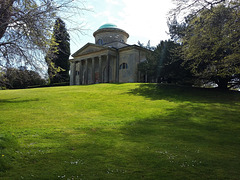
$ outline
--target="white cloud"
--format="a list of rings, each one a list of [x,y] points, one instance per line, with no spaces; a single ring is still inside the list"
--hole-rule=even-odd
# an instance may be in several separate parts
[[[163,1],[155,0],[142,1],[138,0],[122,0],[125,6],[125,8],[119,13],[121,17],[118,23],[118,25],[124,29],[130,34],[130,39],[132,34],[135,41],[138,41],[134,38],[140,38],[137,40],[144,41],[143,43],[147,43],[147,40],[151,40],[152,45],[157,45],[160,41],[168,38],[167,34],[165,33],[168,29],[167,24],[167,14],[170,9],[173,5],[172,6],[171,0],[167,0]]]
[[[120,1],[112,0],[105,0],[105,1],[108,5],[109,3],[112,4],[116,5],[120,5]]]
[[[119,28],[123,29],[129,33],[130,37],[128,41],[129,44],[136,44],[138,40],[146,45],[147,41],[149,40],[151,41],[151,45],[155,45],[159,44],[160,40],[164,40],[168,38],[168,37],[165,31],[168,31],[167,22],[167,14],[169,10],[173,7],[171,0],[146,0],[106,0],[102,1],[96,0],[90,0],[86,5],[86,7],[90,7],[94,12],[86,12],[83,17],[76,17],[75,20],[81,22],[82,18],[86,18],[84,20],[87,25],[88,30],[85,36],[80,35],[81,39],[79,45],[75,44],[70,45],[73,53],[80,48],[85,44],[89,42],[94,42],[93,32],[97,30],[100,26],[106,23],[111,23],[116,24]],[[75,39],[75,36],[70,38]]]

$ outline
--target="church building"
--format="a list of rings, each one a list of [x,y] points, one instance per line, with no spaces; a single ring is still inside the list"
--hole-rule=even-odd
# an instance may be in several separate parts
[[[119,28],[113,24],[103,24],[98,30],[93,33],[95,40],[95,44],[89,42],[71,56],[74,58],[70,60],[70,85],[92,84],[99,83],[122,83],[143,82],[145,78],[143,74],[138,71],[138,64],[146,60],[146,57],[149,50],[139,46],[135,45],[128,45],[127,42],[129,35],[127,32]]]

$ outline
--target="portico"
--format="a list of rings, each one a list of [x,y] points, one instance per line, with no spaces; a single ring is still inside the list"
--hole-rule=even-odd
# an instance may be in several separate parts
[[[70,60],[70,84],[73,85],[91,84],[100,83],[109,83],[109,82],[113,83],[118,82],[118,70],[117,72],[118,64],[116,50],[111,48],[106,47],[96,52],[88,53],[85,52],[90,52],[91,50],[96,48],[98,45],[88,43],[87,45],[74,54],[73,55],[74,59]]]

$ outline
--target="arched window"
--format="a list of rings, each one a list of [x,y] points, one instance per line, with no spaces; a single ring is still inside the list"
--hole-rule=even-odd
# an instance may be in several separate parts
[[[103,45],[103,40],[102,39],[98,39],[97,42],[98,45]]]
[[[123,63],[121,64],[119,69],[128,69],[128,64],[127,63]]]

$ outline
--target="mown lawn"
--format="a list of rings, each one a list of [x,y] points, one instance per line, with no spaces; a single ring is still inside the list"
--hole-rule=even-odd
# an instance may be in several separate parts
[[[58,87],[18,90],[8,90],[0,91],[0,179],[110,179],[219,179],[240,179],[240,92],[223,92],[212,89],[199,89],[171,86],[157,86],[153,84],[97,84],[99,85]]]

